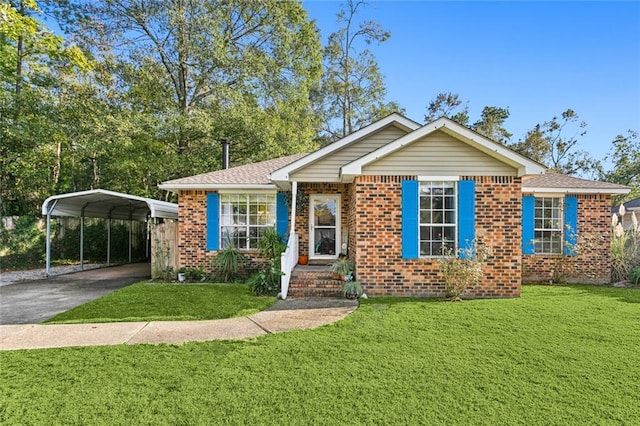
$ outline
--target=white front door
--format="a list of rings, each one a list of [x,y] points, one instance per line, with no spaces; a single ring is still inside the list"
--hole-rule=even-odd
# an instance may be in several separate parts
[[[309,242],[309,250],[311,258],[336,258],[339,252],[340,242],[340,195],[310,195]]]

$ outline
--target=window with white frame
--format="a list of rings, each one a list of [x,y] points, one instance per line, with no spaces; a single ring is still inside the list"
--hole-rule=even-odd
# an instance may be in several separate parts
[[[239,249],[257,249],[258,241],[266,229],[274,227],[276,222],[276,193],[259,194],[223,193],[220,197],[220,247],[225,248],[230,245]]]
[[[420,183],[419,196],[419,240],[420,256],[441,256],[456,250],[457,221],[457,189],[455,181],[425,181]]]
[[[537,254],[562,254],[563,239],[562,232],[563,227],[562,218],[563,214],[562,201],[562,197],[535,197],[534,224],[535,240],[534,252]]]

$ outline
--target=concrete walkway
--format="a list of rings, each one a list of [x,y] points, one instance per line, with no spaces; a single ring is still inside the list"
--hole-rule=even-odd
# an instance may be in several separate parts
[[[290,299],[276,303],[272,308],[247,317],[218,320],[196,321],[163,321],[116,323],[43,325],[37,324],[13,325],[0,325],[0,350],[10,350],[102,345],[133,344],[147,343],[152,344],[164,343],[177,344],[187,342],[251,338],[267,334],[299,329],[314,328],[340,320],[357,309],[357,302],[338,299],[325,299]]]

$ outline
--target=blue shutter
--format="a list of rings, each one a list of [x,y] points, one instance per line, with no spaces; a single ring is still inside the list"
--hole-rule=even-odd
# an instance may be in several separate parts
[[[471,180],[463,180],[458,182],[458,249],[465,249],[473,246],[475,238],[475,181]],[[465,257],[465,255],[460,252],[460,257]]]
[[[402,210],[402,257],[406,259],[415,259],[419,257],[418,217],[419,211],[418,205],[419,199],[419,185],[418,181],[410,181],[406,180],[402,182],[402,200],[401,204]]]
[[[573,256],[577,254],[574,249],[577,242],[577,234],[578,230],[577,226],[578,204],[577,196],[567,196],[564,200],[564,227],[563,231],[564,239],[564,255]]]
[[[219,193],[208,193],[207,196],[206,217],[207,231],[206,229],[207,246],[207,250],[219,250]]]
[[[287,241],[288,237],[289,218],[288,209],[288,205],[287,201],[286,194],[282,192],[278,192],[276,200],[276,231],[280,236],[283,241]]]
[[[535,208],[535,196],[523,196],[522,203],[522,254],[535,254],[535,232],[534,228]]]

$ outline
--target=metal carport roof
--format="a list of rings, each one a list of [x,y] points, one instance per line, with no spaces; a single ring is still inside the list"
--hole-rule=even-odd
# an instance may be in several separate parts
[[[149,217],[178,219],[178,208],[177,204],[100,189],[51,196],[44,201],[42,208],[42,215],[56,216],[92,217],[144,221]]]
[[[69,216],[81,218],[80,233],[80,260],[81,270],[83,269],[84,233],[84,218],[88,217],[108,219],[107,254],[107,265],[110,261],[111,219],[124,220],[132,220],[144,222],[149,218],[178,219],[178,208],[177,204],[101,189],[56,195],[47,198],[42,205],[42,214],[46,216],[46,274],[50,275],[51,239],[50,224],[51,216]],[[129,262],[131,262],[131,226],[129,232]]]

